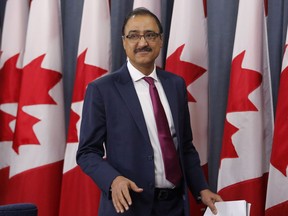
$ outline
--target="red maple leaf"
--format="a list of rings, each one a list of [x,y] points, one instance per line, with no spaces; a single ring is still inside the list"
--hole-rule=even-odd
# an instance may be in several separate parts
[[[73,143],[78,142],[78,136],[77,129],[76,125],[79,120],[80,120],[80,116],[75,112],[71,109],[70,111],[70,115],[68,133],[67,142],[69,143]]]
[[[87,48],[83,53],[79,55],[77,62],[77,69],[74,86],[73,97],[72,101],[75,102],[82,101],[84,98],[85,91],[88,84],[89,83],[99,77],[107,73],[107,70],[101,68],[96,66],[92,65],[85,64],[85,60],[87,51]]]
[[[232,135],[236,133],[239,129],[228,122],[226,118],[224,126],[225,129],[223,133],[223,144],[221,154],[221,161],[225,158],[238,158],[238,155],[233,144],[232,139]]]
[[[288,102],[286,94],[287,94],[288,90],[288,65],[283,71],[281,74],[280,83],[278,93],[278,98],[276,114],[275,123],[274,135],[273,142],[273,146],[271,156],[271,162],[275,168],[279,170],[283,175],[287,177],[286,171],[288,164],[288,159],[287,155],[288,149],[288,138],[287,140],[288,128],[287,120],[288,116]]]
[[[166,64],[166,71],[170,71],[183,77],[187,86],[188,86],[200,77],[207,71],[203,68],[199,66],[189,62],[181,61],[180,58],[181,55],[185,44],[183,44],[175,50],[175,52],[170,55],[167,59]],[[195,98],[187,91],[188,93],[188,101],[192,102],[196,102]]]
[[[262,80],[262,75],[256,71],[242,68],[242,63],[245,55],[245,51],[236,56],[232,62],[232,66],[230,78],[230,84],[229,95],[227,105],[227,113],[243,111],[257,111],[257,109],[251,101],[249,100],[248,95],[252,92],[261,84]],[[224,128],[223,141],[221,155],[221,161],[225,158],[237,158],[238,156],[232,141],[232,135],[236,133],[239,129],[229,123],[226,118]]]
[[[21,70],[16,67],[17,62],[19,55],[18,53],[10,58],[5,62],[3,66],[0,70],[0,106],[1,104],[10,103],[17,103],[19,99],[19,95],[21,79],[21,74],[22,76]],[[0,110],[0,123],[2,126],[0,132],[0,141],[12,141],[13,137],[13,132],[9,126],[9,123],[14,120],[15,120],[15,117],[7,113]]]
[[[207,16],[207,0],[203,0],[203,4],[204,14],[206,18]]]
[[[21,77],[22,73],[20,68],[19,70],[16,66],[19,55],[20,54],[17,54],[12,57],[8,59],[0,70],[0,104],[7,103],[13,103],[18,102],[20,89]]]
[[[9,123],[17,118],[7,113],[0,110],[0,121],[1,125],[0,136],[0,141],[12,141],[13,139],[13,132],[9,126]]]
[[[85,64],[85,60],[87,51],[87,48],[84,52],[79,55],[77,63],[77,69],[75,81],[73,94],[72,103],[75,102],[83,101],[86,88],[88,84],[89,83],[99,77],[100,77],[106,73],[108,71],[97,66]],[[70,114],[70,120],[68,134],[68,139],[67,137],[68,142],[78,142],[78,138],[76,125],[80,118],[80,116],[71,109]]]
[[[13,148],[17,154],[20,146],[20,145],[35,144],[40,144],[33,130],[33,125],[40,121],[40,120],[24,112],[23,109],[24,106],[36,105],[45,104],[56,104],[52,97],[48,93],[50,89],[51,89],[61,80],[62,76],[59,72],[48,69],[42,68],[41,64],[45,56],[46,55],[42,55],[32,61],[27,65],[23,69],[23,75],[22,79],[20,97],[18,107],[17,118],[14,138],[13,143]]]
[[[264,0],[264,9],[265,15],[267,18],[268,14],[268,0]]]
[[[26,113],[18,108],[16,124],[15,131],[13,139],[13,143],[12,147],[14,151],[18,154],[20,145],[36,144],[40,144],[37,137],[34,132],[33,127],[36,123],[40,121],[39,119],[32,116]]]
[[[262,75],[258,72],[253,70],[242,68],[242,63],[245,55],[245,51],[236,56],[232,62],[232,66],[231,70],[230,81],[229,95],[227,105],[227,113],[231,112],[248,111],[258,111],[254,104],[249,100],[248,95],[252,92],[258,87],[259,87],[262,81]]]

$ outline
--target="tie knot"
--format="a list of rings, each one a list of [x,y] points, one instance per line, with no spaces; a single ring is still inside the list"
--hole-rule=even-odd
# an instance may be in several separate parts
[[[151,77],[144,77],[143,79],[150,85],[154,86],[154,79]]]

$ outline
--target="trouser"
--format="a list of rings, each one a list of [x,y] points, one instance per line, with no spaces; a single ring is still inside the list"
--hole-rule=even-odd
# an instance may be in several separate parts
[[[184,216],[184,202],[182,196],[182,192],[181,188],[178,188],[174,189],[155,189],[155,193],[154,197],[153,206],[151,214],[151,216]]]

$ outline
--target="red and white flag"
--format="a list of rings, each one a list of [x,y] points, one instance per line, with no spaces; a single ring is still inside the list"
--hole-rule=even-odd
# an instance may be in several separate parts
[[[208,116],[208,56],[207,33],[207,24],[206,1],[179,0],[174,2],[169,41],[168,46],[166,64],[166,70],[170,71],[183,77],[185,80],[187,86],[190,116],[191,116],[191,125],[193,133],[193,142],[200,156],[201,164],[207,175],[207,160]],[[200,209],[204,207],[200,205],[197,206],[195,201],[192,197],[191,202],[191,215],[203,215]]]
[[[134,9],[140,7],[144,7],[146,8],[156,15],[161,22],[161,0],[134,0],[133,7]],[[156,58],[155,62],[157,67],[161,68],[163,67],[162,52],[161,50],[160,53],[158,57]]]
[[[65,127],[64,112],[62,70],[62,48],[60,4],[59,0],[34,0],[31,1],[23,63],[23,69],[14,137],[12,146],[13,154],[10,158],[10,163],[8,189],[6,196],[8,202],[14,203],[19,202],[29,202],[37,204],[39,216],[49,216],[58,214],[65,143]]]
[[[266,23],[263,0],[240,0],[239,4],[231,70],[229,91],[225,121],[218,181],[218,191],[224,200],[237,200],[242,199],[252,204],[251,209],[251,215],[254,216],[264,215],[266,191],[273,130],[273,122],[271,88],[268,54]]]
[[[287,30],[285,50],[282,63],[282,70],[280,78],[280,83],[278,92],[278,96],[276,114],[274,135],[273,142],[270,165],[269,174],[267,194],[266,203],[266,209],[265,216],[286,216],[288,213],[288,161],[287,153],[288,151],[288,138],[287,140],[288,128],[287,120],[288,112],[288,101],[287,97],[288,87],[288,28]]]
[[[0,136],[0,204],[6,204],[9,202],[6,198],[9,188],[8,189],[9,175],[9,171],[11,163],[11,159],[15,153],[12,147],[17,111],[21,81],[23,55],[29,12],[29,0],[10,0],[6,2],[5,13],[2,36],[0,56],[0,126],[1,124]]]
[[[102,76],[108,72],[110,67],[111,46],[110,35],[110,19],[109,0],[85,0],[84,2],[82,19],[79,43],[78,52],[77,68],[74,86],[70,116],[70,120],[65,157],[64,166],[61,197],[60,214],[62,216],[79,216],[77,215],[86,216],[97,215],[100,196],[100,191],[92,179],[85,174],[76,163],[76,154],[78,147],[80,125],[82,113],[82,109],[85,91],[88,83],[97,78]]]

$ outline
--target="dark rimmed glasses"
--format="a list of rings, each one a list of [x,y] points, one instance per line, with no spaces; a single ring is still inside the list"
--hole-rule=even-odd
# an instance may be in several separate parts
[[[132,42],[136,42],[140,41],[142,37],[148,42],[153,42],[161,35],[160,33],[152,32],[147,32],[143,34],[135,33],[129,33],[128,35],[124,35],[121,37],[125,38],[129,39],[128,40]]]

